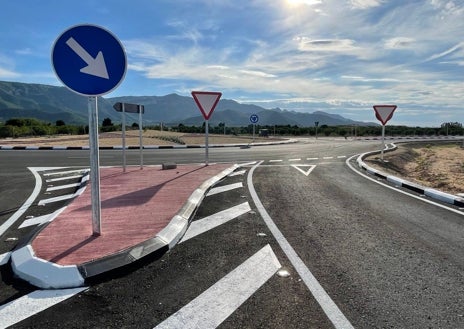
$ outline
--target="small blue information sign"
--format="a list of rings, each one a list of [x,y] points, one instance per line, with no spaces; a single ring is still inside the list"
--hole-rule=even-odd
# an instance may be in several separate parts
[[[254,114],[253,113],[250,117],[250,122],[254,124],[258,123],[259,119],[258,115]]]

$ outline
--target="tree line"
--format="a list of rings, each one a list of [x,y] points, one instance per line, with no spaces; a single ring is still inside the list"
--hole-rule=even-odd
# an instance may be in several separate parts
[[[322,124],[318,127],[301,127],[297,125],[255,125],[255,132],[257,136],[259,134],[267,136],[317,136],[332,136],[351,137],[374,136],[381,136],[382,127],[380,125],[376,126],[356,126],[352,125],[340,126],[330,126]],[[88,126],[82,125],[68,125],[62,120],[57,120],[54,124],[31,118],[12,118],[3,123],[0,122],[0,138],[10,138],[55,135],[76,135],[89,133]],[[463,135],[463,128],[461,123],[455,122],[448,122],[440,125],[440,127],[417,127],[386,125],[386,135],[393,136],[430,136]],[[253,125],[238,127],[229,127],[222,123],[215,125],[209,124],[209,133],[214,134],[239,135],[251,135],[253,132]],[[144,129],[163,130],[161,129],[184,133],[205,133],[205,123],[199,126],[179,124],[174,126],[145,126]],[[105,118],[99,128],[100,132],[121,131],[121,124],[114,124],[110,118]],[[138,124],[134,123],[126,127],[126,129],[138,129]]]

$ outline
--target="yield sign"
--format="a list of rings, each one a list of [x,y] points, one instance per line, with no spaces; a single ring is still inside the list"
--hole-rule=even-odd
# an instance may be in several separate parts
[[[376,118],[384,125],[392,118],[393,114],[393,113],[397,107],[396,105],[374,105],[373,107],[375,111],[376,115]]]
[[[292,167],[293,167],[306,176],[308,176],[316,166],[317,165],[292,165]],[[309,167],[309,169],[305,170],[299,167]]]
[[[210,92],[196,91],[192,91],[191,93],[196,103],[203,115],[206,121],[207,120],[208,120],[212,114],[222,95],[222,93],[218,92]]]

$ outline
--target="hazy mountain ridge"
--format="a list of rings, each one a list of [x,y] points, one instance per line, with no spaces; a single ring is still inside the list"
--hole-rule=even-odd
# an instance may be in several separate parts
[[[14,117],[31,117],[53,123],[60,119],[69,124],[88,124],[88,98],[74,93],[66,88],[47,85],[0,81],[0,121],[5,121]],[[230,99],[221,99],[209,121],[212,126],[224,121],[227,126],[245,126],[251,124],[249,118],[251,114],[257,114],[259,118],[258,125],[285,125],[312,126],[317,122],[321,125],[372,125],[373,123],[360,122],[347,119],[341,116],[318,111],[311,113],[306,113],[276,109],[267,109],[251,104],[242,104]],[[121,114],[113,109],[113,105],[117,102],[140,104],[145,105],[145,112],[143,116],[144,125],[150,125],[162,122],[166,125],[201,125],[204,121],[192,97],[170,94],[163,96],[128,96],[108,98],[98,97],[99,121],[109,117],[113,122],[121,122]],[[127,122],[138,122],[138,116],[134,114],[127,114]]]

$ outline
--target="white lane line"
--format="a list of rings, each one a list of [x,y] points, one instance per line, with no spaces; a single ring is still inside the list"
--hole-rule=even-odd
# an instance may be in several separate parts
[[[73,296],[87,289],[88,288],[75,288],[73,289],[49,290],[38,290],[10,302],[4,305],[0,306],[0,328],[5,328],[15,324],[44,310]]]
[[[229,177],[239,176],[240,175],[244,175],[246,172],[246,170],[242,170],[240,171],[234,172],[229,175]]]
[[[327,156],[322,158],[325,160],[330,159],[332,159],[335,157],[331,156]]]
[[[281,162],[284,160],[279,160],[275,159],[277,160],[269,160],[270,163],[277,162]]]
[[[248,202],[244,202],[244,203],[222,211],[207,217],[192,222],[189,227],[185,234],[179,243],[185,242],[187,240],[205,232],[223,224],[250,211],[251,209]]]
[[[49,187],[45,190],[48,192],[50,191],[54,191],[58,190],[71,188],[75,187],[79,187],[81,185],[80,181],[79,183],[68,184],[64,185]]]
[[[10,226],[12,226],[23,214],[30,206],[39,194],[42,186],[42,181],[40,176],[38,172],[40,168],[29,167],[28,169],[31,171],[35,178],[35,186],[33,191],[29,197],[19,209],[5,222],[0,226],[0,236],[2,236]]]
[[[301,161],[301,158],[295,158],[294,159],[290,159],[287,161],[291,162],[294,162]]]
[[[320,158],[316,157],[311,157],[309,158],[305,159],[307,160],[317,160]]]
[[[185,329],[192,328],[216,328],[238,308],[276,273],[281,267],[279,262],[270,245],[267,245],[220,280],[188,304],[154,328],[160,329],[167,328],[181,328]]]
[[[263,162],[260,162],[251,168],[247,177],[247,182],[250,193],[259,212],[268,227],[284,252],[298,273],[321,307],[336,329],[349,329],[353,327],[349,321],[330,297],[294,250],[275,224],[267,212],[260,200],[254,188],[252,177],[255,169]]]
[[[348,156],[337,156],[337,159],[343,159],[347,157]]]
[[[38,225],[48,222],[49,222],[56,218],[66,207],[62,207],[54,212],[53,213],[41,216],[28,219],[23,222],[19,227],[19,229],[31,226]]]
[[[221,193],[235,189],[243,187],[243,183],[241,182],[238,183],[230,184],[229,185],[221,186],[214,188],[210,189],[206,196],[209,196]]]

